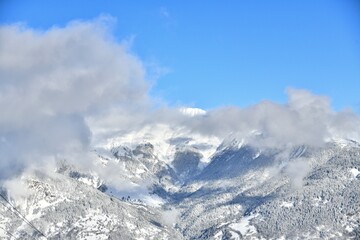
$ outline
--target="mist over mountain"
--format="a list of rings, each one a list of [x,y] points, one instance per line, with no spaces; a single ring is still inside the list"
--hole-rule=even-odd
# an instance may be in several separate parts
[[[0,230],[3,238],[34,239],[45,239],[34,226],[49,239],[301,239],[358,239],[360,232],[359,172],[360,168],[360,117],[350,110],[334,111],[328,97],[316,95],[306,90],[290,88],[286,90],[289,99],[283,104],[265,101],[243,108],[231,106],[205,110],[183,106],[173,107],[152,98],[149,93],[152,77],[145,65],[131,50],[131,43],[126,40],[120,42],[111,35],[112,17],[103,17],[90,22],[74,21],[63,27],[56,27],[46,30],[33,29],[21,24],[0,27],[0,153],[0,179],[3,204],[1,209]]]

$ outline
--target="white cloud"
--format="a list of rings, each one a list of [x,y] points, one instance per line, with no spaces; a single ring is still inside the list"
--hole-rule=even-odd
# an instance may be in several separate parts
[[[162,212],[162,219],[161,219],[163,223],[170,227],[173,227],[176,223],[180,215],[180,211],[174,208],[170,209],[169,209]]]
[[[291,162],[285,167],[285,171],[288,176],[290,177],[291,183],[294,188],[299,188],[303,186],[303,181],[307,174],[310,172],[311,168],[308,162],[307,163],[305,159],[303,159],[299,158],[301,159],[296,159],[296,161]]]
[[[44,31],[38,31],[22,25],[1,26],[0,31],[0,107],[1,111],[0,122],[0,177],[5,178],[29,165],[55,159],[75,160],[86,166],[91,158],[88,153],[92,139],[119,133],[123,134],[156,124],[165,124],[185,131],[224,139],[231,134],[240,138],[251,135],[254,131],[261,134],[248,139],[248,143],[272,148],[284,144],[305,144],[319,146],[332,137],[360,140],[359,117],[350,111],[334,112],[327,97],[315,95],[305,90],[288,89],[289,103],[281,104],[265,101],[246,108],[230,107],[216,109],[196,114],[184,115],[178,108],[154,106],[148,94],[149,84],[146,79],[147,73],[142,62],[129,51],[127,43],[119,43],[112,37],[110,29],[113,20],[104,17],[94,21],[86,22],[72,22],[62,28],[54,28]]]
[[[94,21],[88,22],[72,22],[62,28],[52,28],[46,31],[38,31],[22,25],[9,25],[0,27],[0,77],[0,107],[1,111],[0,124],[1,154],[0,158],[1,176],[4,177],[28,164],[42,161],[49,156],[67,156],[87,152],[91,137],[91,131],[84,119],[91,116],[100,116],[106,113],[110,107],[115,108],[125,114],[148,104],[148,85],[145,79],[145,71],[141,61],[129,52],[126,46],[112,39],[109,29],[112,19],[103,17]]]
[[[251,139],[247,139],[253,144],[263,146],[275,147],[281,145],[295,145],[304,144],[316,146],[321,146],[325,140],[334,137],[348,138],[356,140],[360,140],[359,135],[360,132],[359,117],[352,112],[346,111],[335,112],[331,108],[329,98],[315,95],[305,90],[290,89],[287,91],[289,98],[288,103],[284,104],[279,104],[267,101],[261,102],[243,109],[236,107],[221,108],[209,111],[205,115],[184,119],[179,122],[195,131],[199,131],[203,134],[215,135],[223,138],[231,134],[237,135],[240,138],[247,136],[252,132],[256,131],[262,133],[258,137]]]

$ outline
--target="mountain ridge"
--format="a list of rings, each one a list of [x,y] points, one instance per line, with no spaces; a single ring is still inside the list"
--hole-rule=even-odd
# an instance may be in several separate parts
[[[198,142],[193,137],[171,136],[162,140],[172,149],[165,150],[170,154],[167,158],[159,157],[165,149],[156,149],[165,144],[155,144],[146,141],[118,144],[106,149],[101,147],[94,150],[101,168],[111,167],[114,171],[118,171],[125,184],[133,186],[122,190],[108,182],[95,172],[87,172],[63,162],[57,166],[54,176],[49,176],[38,169],[28,180],[25,174],[22,179],[33,192],[26,196],[11,198],[11,188],[7,195],[17,208],[47,235],[48,239],[237,239],[304,239],[322,238],[355,239],[359,237],[360,207],[360,147],[356,141],[340,139],[326,143],[323,147],[299,146],[280,146],[276,148],[253,146],[244,139],[228,138],[216,146],[212,146],[213,153],[207,162],[201,161],[203,149],[208,155],[208,149],[195,148],[205,142],[202,138]],[[4,218],[0,223],[7,232],[13,232],[18,237],[31,239],[36,233],[22,225],[19,219],[2,210]],[[113,232],[109,231],[110,226],[114,228]],[[30,201],[35,207],[29,207]],[[66,195],[68,200],[60,197]],[[68,191],[73,194],[63,194]],[[132,217],[126,218],[129,213]]]

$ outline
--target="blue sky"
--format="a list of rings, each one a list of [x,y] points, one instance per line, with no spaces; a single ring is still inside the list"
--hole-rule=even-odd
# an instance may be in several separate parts
[[[31,1],[9,0],[1,0],[0,5],[0,20],[2,24],[25,22],[29,27],[46,29],[54,25],[61,26],[74,19],[90,20],[107,13],[118,20],[114,28],[115,37],[120,40],[133,38],[132,51],[150,66],[155,65],[160,66],[168,72],[159,78],[151,91],[152,95],[163,99],[173,105],[183,104],[207,109],[229,105],[246,106],[266,99],[281,103],[286,101],[285,88],[290,87],[307,89],[315,93],[330,96],[336,110],[349,107],[360,113],[360,4],[357,0],[279,1],[141,1],[87,1],[83,0],[63,1],[35,0]]]

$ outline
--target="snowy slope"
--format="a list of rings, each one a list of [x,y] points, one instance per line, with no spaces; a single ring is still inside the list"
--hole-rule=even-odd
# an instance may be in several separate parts
[[[22,176],[22,181],[28,190],[26,195],[17,196],[9,189],[4,188],[3,192],[12,203],[36,226],[50,239],[233,239],[358,239],[360,235],[360,146],[357,142],[343,139],[331,139],[323,147],[297,146],[279,146],[275,148],[253,146],[246,141],[246,137],[238,139],[231,136],[223,140],[213,137],[206,137],[177,128],[159,124],[137,131],[107,139],[94,145],[94,152],[97,156],[98,171],[85,171],[63,163],[58,165],[55,173],[45,173],[39,170]],[[4,206],[1,210],[0,233],[5,238],[12,234],[21,239],[32,239],[37,233]],[[118,175],[115,180],[107,177],[103,170],[110,169]],[[191,112],[187,114],[202,114]]]
[[[264,150],[258,155],[259,149],[254,149],[249,146],[242,146],[236,149],[232,146],[218,153],[210,164],[193,181],[183,188],[184,195],[173,204],[184,210],[178,225],[187,239],[272,239],[312,239],[316,238],[327,239],[358,239],[360,231],[360,184],[357,172],[360,167],[360,149],[352,146],[345,147],[334,144],[329,144],[323,148],[315,149],[302,146],[291,149],[272,149]]]
[[[45,234],[48,239],[159,239],[181,239],[181,236],[163,222],[159,210],[143,204],[129,201],[122,201],[107,195],[89,185],[58,173],[47,175],[36,172],[22,178],[22,182],[27,186],[29,191],[28,195],[17,199],[10,199],[13,204],[28,220]],[[17,239],[42,239],[34,230],[8,209],[1,208],[1,225],[7,232],[11,232]]]

